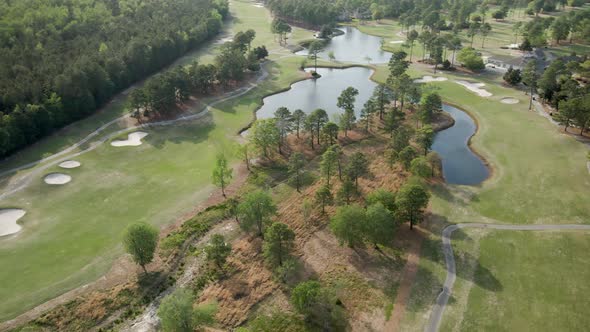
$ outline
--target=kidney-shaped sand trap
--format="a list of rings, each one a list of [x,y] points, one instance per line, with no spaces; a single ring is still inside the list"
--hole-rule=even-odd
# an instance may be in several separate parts
[[[3,236],[12,234],[16,233],[20,231],[22,227],[16,223],[17,221],[24,216],[26,212],[21,209],[0,209],[0,237]]]
[[[51,185],[62,185],[67,183],[71,181],[71,176],[66,174],[60,173],[50,173],[44,177],[44,182]]]
[[[76,168],[81,166],[81,163],[77,161],[71,160],[66,160],[59,164],[58,166],[62,168],[69,169]]]
[[[467,81],[459,80],[454,82],[456,83],[463,86],[469,90],[477,94],[481,97],[491,97],[493,93],[491,93],[481,87],[485,86],[485,83],[472,83]]]
[[[515,98],[506,97],[501,99],[500,102],[506,104],[515,104],[519,103],[519,100]]]
[[[131,133],[130,133],[127,140],[116,140],[111,142],[111,145],[116,147],[131,146],[138,146],[142,144],[142,143],[141,139],[148,135],[148,133],[147,133],[139,131]]]
[[[422,78],[413,80],[416,83],[423,83],[436,82],[447,81],[447,78],[445,77],[439,77],[427,76],[423,76]]]

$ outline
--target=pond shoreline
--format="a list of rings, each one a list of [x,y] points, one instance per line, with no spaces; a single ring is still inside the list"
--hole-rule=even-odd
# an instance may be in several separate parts
[[[466,113],[473,121],[476,127],[475,132],[469,137],[467,145],[472,152],[479,157],[487,168],[489,172],[488,177],[479,184],[482,185],[490,180],[495,176],[497,171],[495,168],[488,160],[484,155],[472,146],[472,138],[479,132],[480,126],[479,122],[475,116],[471,112],[467,110],[463,107],[457,104],[447,101],[446,102],[443,96],[443,103],[454,107]]]
[[[455,126],[449,127],[438,132],[435,138],[432,149],[440,154],[443,160],[443,178],[446,184],[453,185],[481,186],[493,176],[494,171],[484,156],[472,147],[472,139],[479,131],[479,124],[473,115],[460,106],[443,100],[443,107],[452,108],[442,110],[453,118],[455,122],[460,121],[459,127],[454,128],[457,132],[445,132],[446,129],[450,129]],[[447,135],[444,139],[452,141],[447,143],[453,144],[452,140],[462,139],[466,138],[466,142],[462,143],[466,149],[471,155],[457,155],[457,151],[449,150],[448,145],[440,142],[440,134]],[[473,127],[473,133],[467,137],[462,137],[459,132],[462,130],[471,130],[465,127],[465,120],[468,120]],[[465,118],[459,119],[451,112],[460,112],[465,114]],[[461,170],[461,167],[466,167],[465,164],[471,163],[470,168]],[[459,163],[456,158],[468,158]],[[448,155],[446,161],[444,157],[444,153],[453,155],[452,157]],[[449,167],[454,167],[451,171],[448,167],[445,173],[445,164]],[[474,177],[471,179],[467,178],[470,176]],[[478,161],[482,165],[477,165]],[[458,171],[462,175],[457,175]],[[486,172],[484,177],[482,172]],[[453,181],[449,177],[455,178]],[[458,138],[453,136],[459,135]]]

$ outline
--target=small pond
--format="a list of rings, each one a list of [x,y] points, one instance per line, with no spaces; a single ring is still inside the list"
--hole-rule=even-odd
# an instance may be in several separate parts
[[[381,50],[382,38],[366,34],[353,27],[337,28],[345,33],[333,38],[319,55],[320,58],[329,59],[328,53],[333,52],[336,61],[344,62],[365,63],[388,63],[392,53]],[[299,55],[308,55],[308,50],[306,49],[295,53]]]
[[[468,143],[469,139],[476,131],[476,125],[471,117],[463,111],[449,105],[443,105],[443,110],[448,113],[455,119],[455,125],[438,133],[437,132],[432,149],[442,157],[443,173],[444,177],[447,183],[463,185],[477,185],[484,181],[489,175],[489,170],[482,160],[469,148]]]
[[[298,82],[292,85],[290,90],[267,97],[263,99],[263,105],[256,113],[258,119],[270,118],[274,116],[274,112],[280,107],[286,107],[292,111],[300,109],[309,114],[316,109],[321,108],[325,110],[329,115],[331,120],[334,120],[334,115],[344,112],[336,106],[338,97],[344,89],[351,86],[359,90],[359,94],[356,98],[355,109],[357,116],[359,115],[364,103],[370,98],[376,85],[370,78],[372,70],[362,67],[354,67],[346,69],[336,69],[318,68],[318,72],[322,77],[318,79],[310,79]]]

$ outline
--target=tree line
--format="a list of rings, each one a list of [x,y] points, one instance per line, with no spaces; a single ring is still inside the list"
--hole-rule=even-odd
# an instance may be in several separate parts
[[[562,42],[569,39],[570,43],[576,40],[585,43],[590,42],[590,9],[573,10],[556,17],[547,17],[545,18],[536,16],[531,20],[527,22],[516,22],[512,28],[515,38],[515,44],[518,40],[518,36],[522,36],[522,41],[520,44],[520,50],[531,51],[533,47],[540,47],[548,45],[548,43],[553,42],[558,45]]]
[[[164,67],[189,50],[201,45],[219,32],[224,18],[228,15],[228,4],[226,0],[176,0],[173,6],[161,1],[101,0],[80,1],[40,0],[0,1],[0,69],[0,157],[5,156],[72,122],[89,115],[115,95],[133,83]]]
[[[321,0],[268,0],[267,5],[277,16],[318,26],[342,20],[347,20],[354,18],[362,20],[370,18],[376,20],[383,18],[397,18],[403,26],[421,25],[440,30],[465,29],[469,28],[471,19],[474,18],[483,24],[492,6],[496,6],[491,15],[493,19],[500,20],[515,14],[517,9],[522,9],[522,12],[532,16],[537,16],[541,13],[553,12],[565,9],[566,5],[574,7],[581,7],[586,3],[582,0],[498,0],[494,1],[470,0],[465,1],[455,0],[447,1],[437,0],[433,1],[417,0],[341,0],[337,1]]]
[[[161,116],[176,110],[176,105],[185,102],[192,94],[207,95],[219,86],[224,87],[242,81],[248,71],[254,72],[260,70],[260,61],[269,55],[265,46],[251,47],[251,43],[255,38],[256,34],[254,30],[248,30],[244,32],[240,31],[234,36],[233,41],[224,43],[221,47],[220,54],[216,56],[214,64],[200,64],[196,61],[187,66],[179,66],[163,73],[155,75],[147,80],[144,85],[133,90],[129,99],[129,108],[133,111],[132,115],[139,119],[157,115]]]

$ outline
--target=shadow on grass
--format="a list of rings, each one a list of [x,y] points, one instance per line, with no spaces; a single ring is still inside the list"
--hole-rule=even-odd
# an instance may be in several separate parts
[[[430,307],[435,303],[436,297],[442,288],[442,283],[427,267],[420,265],[413,284],[410,297],[406,306],[406,310],[413,312],[418,312],[423,311],[426,307]]]
[[[441,233],[444,226],[449,224],[444,217],[436,215],[433,217],[445,222],[434,224],[435,228],[440,228],[433,231],[435,235],[427,237],[423,241],[421,255],[421,260],[427,260],[421,262],[412,289],[410,298],[407,309],[414,312],[422,311],[426,308],[433,305],[438,295],[442,290],[443,282],[446,277],[446,262],[443,254],[441,237],[437,235]],[[459,251],[453,245],[457,278],[470,282],[483,289],[493,292],[499,292],[503,290],[503,285],[488,268],[480,263],[479,258],[468,252]],[[474,241],[471,237],[462,230],[458,230],[453,233],[452,240],[454,244],[460,241]],[[453,298],[451,298],[448,304],[452,304]]]
[[[479,258],[468,252],[457,250],[456,243],[460,241],[470,242],[474,240],[462,230],[460,229],[453,232],[451,243],[453,244],[453,248],[455,260],[456,272],[457,277],[467,281],[472,282],[476,285],[484,289],[491,291],[502,291],[503,287],[500,282],[487,267],[480,264]],[[439,237],[429,237],[424,240],[422,250],[422,259],[427,259],[441,266],[446,272],[446,263],[442,249],[442,242]]]
[[[202,124],[194,124],[189,123],[173,127],[168,127],[152,128],[154,135],[149,135],[143,139],[144,142],[155,148],[160,149],[164,148],[167,143],[181,144],[182,143],[189,142],[195,144],[201,143],[209,139],[209,134],[214,130],[216,125],[209,122],[206,122]],[[210,118],[209,114],[206,118]]]

